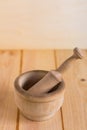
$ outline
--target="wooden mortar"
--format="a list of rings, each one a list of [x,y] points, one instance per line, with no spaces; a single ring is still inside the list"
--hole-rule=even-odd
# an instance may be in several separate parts
[[[54,86],[45,86],[47,85],[45,81],[42,85],[39,85],[39,89],[35,90],[38,92],[37,90],[43,90],[43,86],[48,88],[50,87],[49,91],[46,92],[39,95],[39,96],[35,94],[30,94],[28,90],[33,88],[31,87],[35,85],[39,82],[39,81],[43,79],[48,73],[48,71],[39,70],[29,71],[22,74],[16,78],[15,83],[15,99],[17,106],[20,110],[23,115],[29,119],[36,121],[41,121],[49,119],[51,117],[59,110],[63,103],[64,98],[65,86],[64,82],[60,73],[58,72],[64,73],[65,68],[67,68],[69,66],[70,62],[74,61],[75,59],[82,58],[82,53],[78,50],[80,49],[76,48],[74,50],[74,54],[69,58],[56,70],[54,70],[54,76],[56,80],[58,77],[56,77],[56,72],[57,73],[59,77],[59,78]],[[53,83],[55,83],[54,81]]]
[[[35,71],[37,70],[33,71],[26,72],[17,77],[15,81],[15,99],[17,106],[20,110],[23,115],[29,119],[35,121],[41,121],[49,119],[51,117],[59,110],[63,103],[64,97],[65,88],[64,82],[62,79],[61,83],[56,85],[54,90],[52,90],[52,92],[47,93],[39,97],[35,96],[32,96],[27,93],[26,92],[27,88],[28,89],[37,82],[45,76],[48,72],[48,71],[39,70]]]

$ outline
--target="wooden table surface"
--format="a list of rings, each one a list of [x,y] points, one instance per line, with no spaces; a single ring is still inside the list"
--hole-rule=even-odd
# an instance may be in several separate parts
[[[60,65],[64,60],[72,54],[72,50],[23,50],[11,51],[5,50],[7,51],[0,51],[0,130],[87,130],[87,57],[87,51],[83,50],[85,57],[83,60],[77,60],[66,72],[63,77],[65,81],[66,85],[66,91],[65,96],[64,103],[61,109],[57,112],[55,116],[47,121],[41,122],[35,122],[28,120],[21,115],[15,104],[14,97],[14,84],[13,84],[15,79],[19,74],[28,70],[40,69],[47,70],[54,69]]]

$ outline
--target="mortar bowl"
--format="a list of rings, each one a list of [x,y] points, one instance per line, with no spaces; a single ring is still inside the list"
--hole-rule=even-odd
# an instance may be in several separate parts
[[[57,84],[54,88],[54,90],[47,93],[43,95],[37,97],[29,95],[27,92],[27,90],[31,87],[42,78],[46,75],[48,71],[38,70],[31,70],[33,71],[28,71],[22,74],[17,77],[14,83],[14,86],[15,90],[14,88],[15,101],[17,106],[22,114],[29,119],[35,121],[43,121],[49,119],[51,117],[59,110],[63,103],[64,99],[65,85],[63,79],[60,84]]]

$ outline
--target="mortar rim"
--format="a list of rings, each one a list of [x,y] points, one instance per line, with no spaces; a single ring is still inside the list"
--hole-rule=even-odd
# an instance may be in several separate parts
[[[65,84],[63,78],[62,80],[60,88],[57,90],[48,94],[44,94],[44,95],[39,97],[30,95],[27,93],[26,92],[22,87],[21,89],[21,86],[17,83],[19,83],[19,79],[25,75],[30,73],[35,72],[36,73],[37,72],[46,73],[49,71],[43,70],[30,70],[32,71],[27,71],[23,73],[18,76],[17,77],[14,82],[14,86],[15,90],[17,93],[18,94],[23,98],[30,101],[31,102],[47,102],[52,101],[59,98],[60,99],[59,97],[63,98],[65,90]]]

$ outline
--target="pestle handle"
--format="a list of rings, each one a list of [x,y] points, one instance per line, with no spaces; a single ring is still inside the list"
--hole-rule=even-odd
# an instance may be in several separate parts
[[[74,51],[73,56],[78,59],[82,59],[84,57],[82,52],[79,48],[75,47],[77,48],[74,48],[73,53]]]
[[[74,61],[77,59],[82,59],[83,57],[83,55],[80,49],[76,48],[73,50],[73,55],[66,60],[65,59],[65,63],[64,61],[62,65],[60,65],[60,67],[58,69],[50,71],[39,81],[34,85],[27,91],[30,95],[35,96],[39,96],[43,95],[43,94],[48,92],[50,90],[56,85],[60,82],[62,81],[62,77],[61,74],[63,74],[65,70],[67,70],[68,67],[69,69],[69,65]]]
[[[59,68],[55,69],[62,74],[68,69],[72,62],[73,62],[78,59],[82,59],[83,58],[83,54],[79,48],[74,48],[73,53],[73,55],[71,56],[62,63]]]

